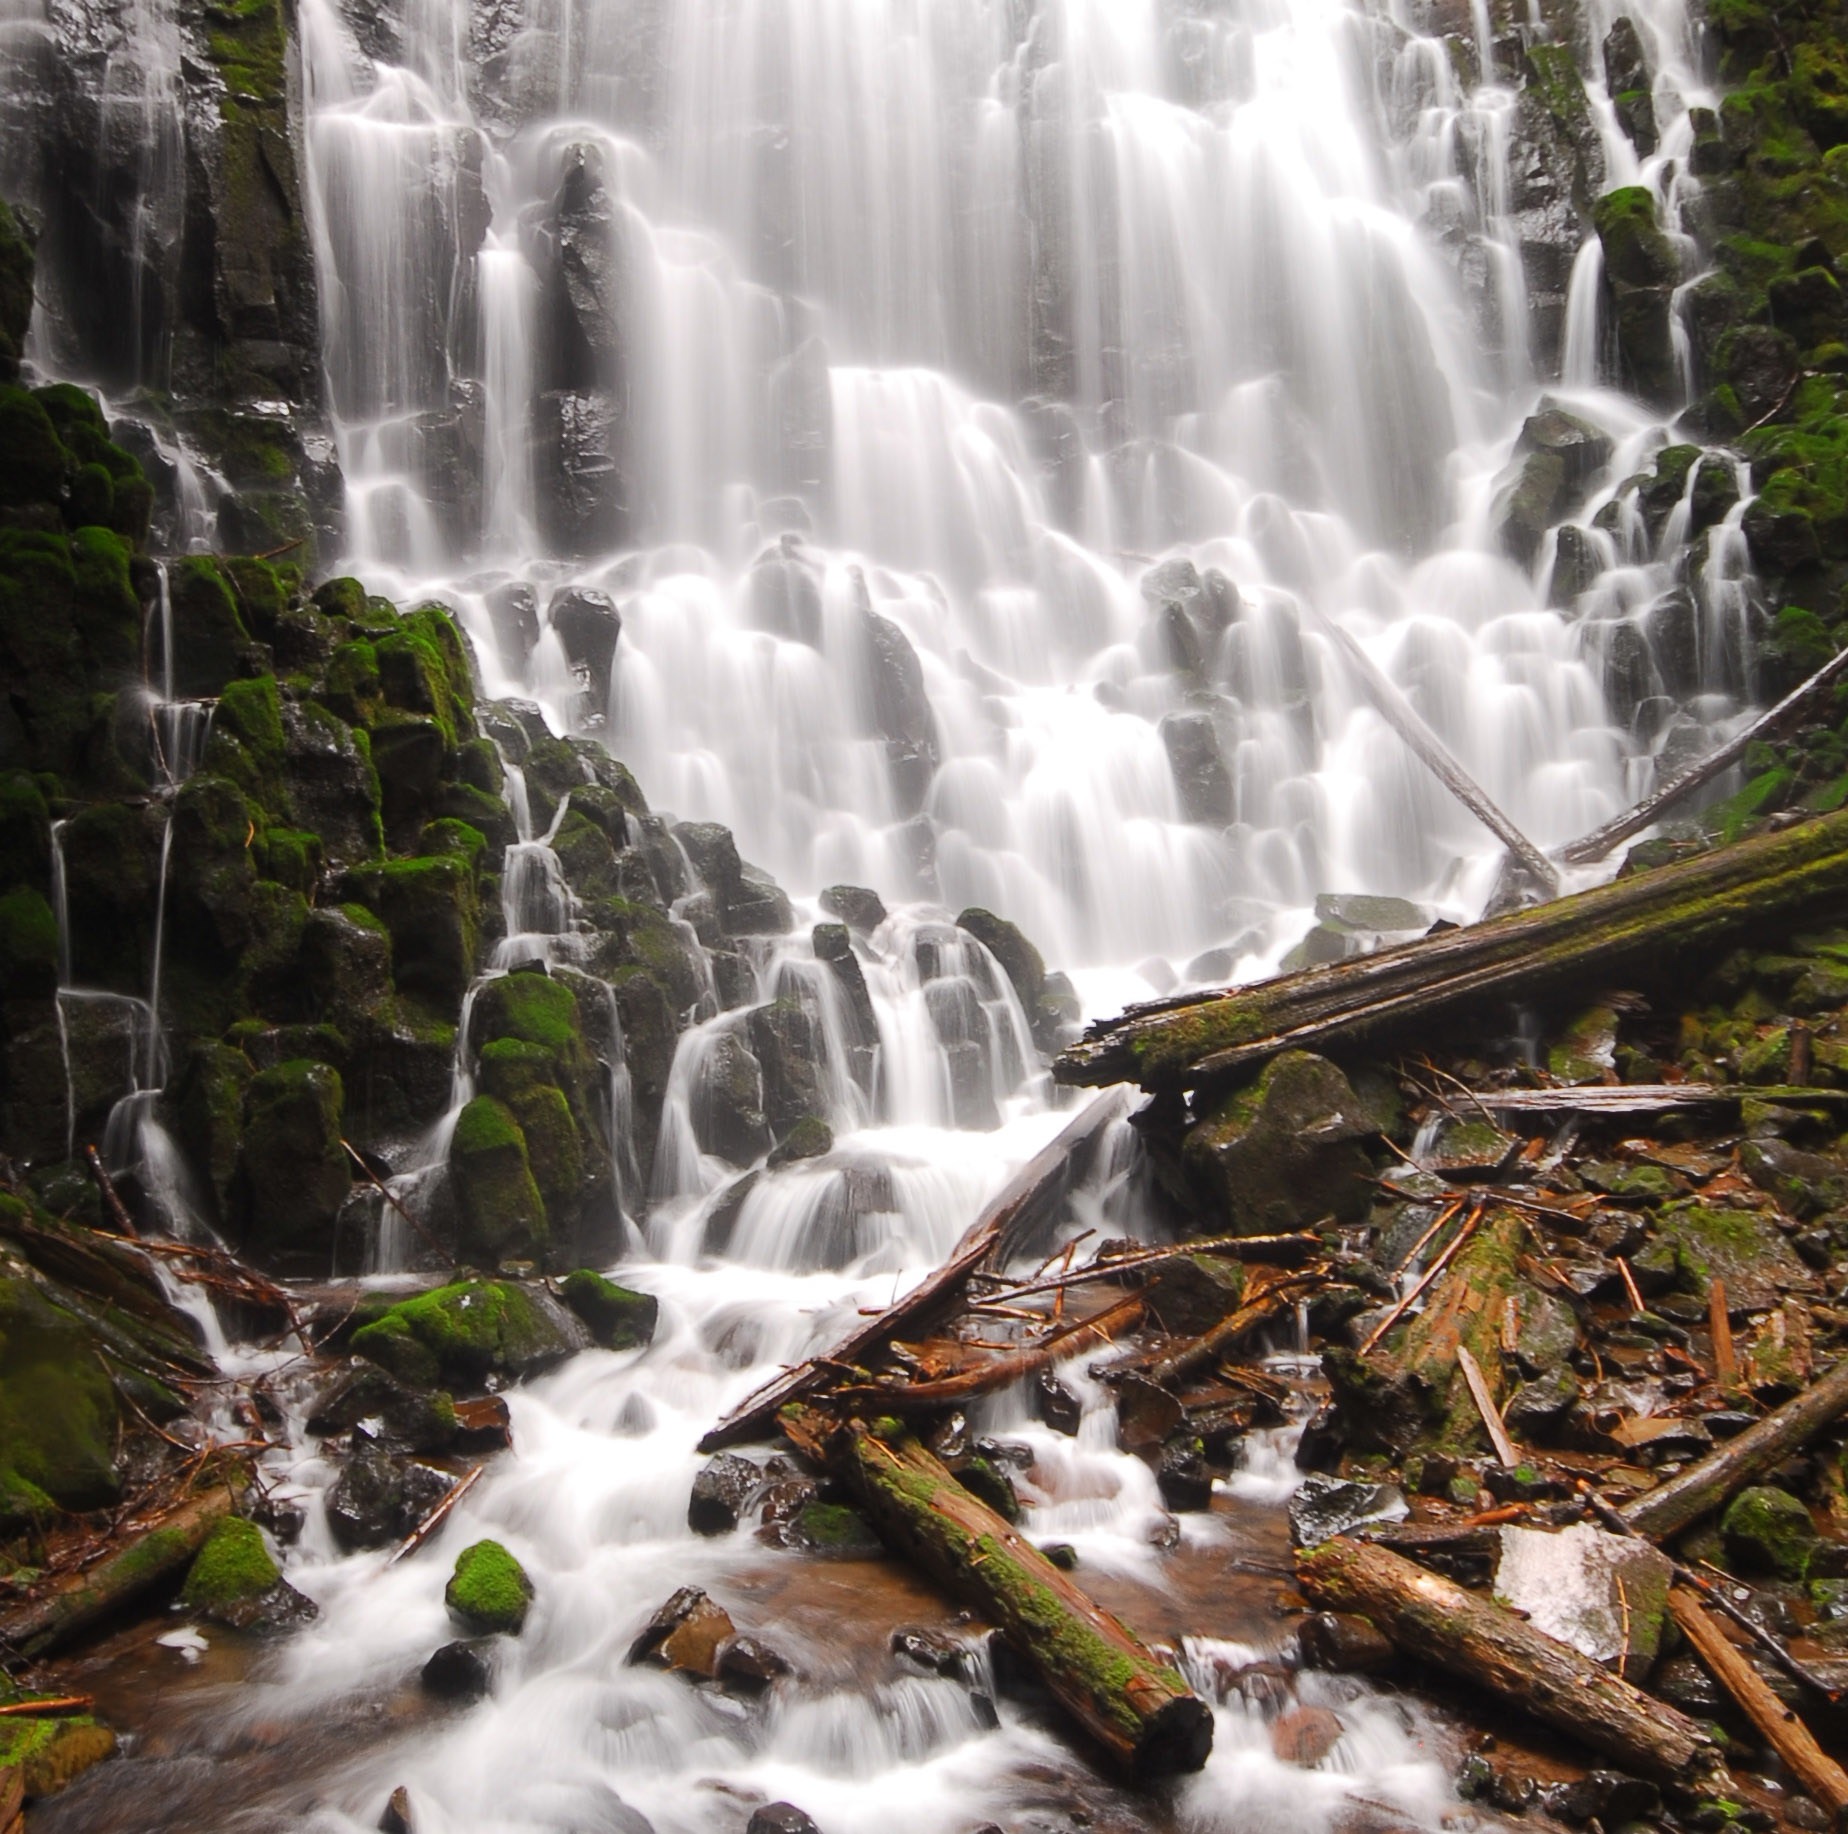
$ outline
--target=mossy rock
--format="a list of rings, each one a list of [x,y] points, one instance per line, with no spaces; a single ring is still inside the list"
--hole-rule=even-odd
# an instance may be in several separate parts
[[[282,1576],[255,1523],[232,1515],[220,1521],[193,1560],[180,1594],[182,1604],[193,1610],[211,1613],[254,1601],[271,1590]]]
[[[1784,1289],[1807,1290],[1813,1280],[1772,1221],[1759,1211],[1714,1209],[1687,1202],[1667,1208],[1656,1219],[1655,1239],[1632,1258],[1637,1274],[1665,1281],[1704,1299],[1716,1278],[1724,1282],[1730,1307],[1751,1312],[1770,1309]]]
[[[401,1381],[421,1386],[474,1387],[492,1375],[525,1376],[563,1359],[589,1343],[588,1335],[574,1316],[542,1290],[507,1282],[465,1280],[401,1302],[352,1334],[352,1351],[380,1364]]]
[[[559,1287],[566,1304],[582,1320],[597,1344],[608,1350],[624,1350],[647,1346],[653,1339],[658,1322],[659,1302],[654,1296],[622,1287],[591,1269],[578,1269],[564,1276]]]
[[[785,1533],[791,1544],[811,1553],[843,1559],[862,1559],[878,1557],[885,1552],[883,1545],[864,1517],[856,1510],[846,1505],[813,1500],[802,1507]]]
[[[342,1142],[343,1084],[337,1070],[326,1064],[297,1058],[256,1074],[246,1090],[239,1176],[239,1204],[245,1240],[260,1249],[269,1260],[326,1271],[332,1250],[337,1214],[351,1187],[350,1163]]]
[[[38,504],[62,508],[69,458],[44,405],[21,387],[0,385],[0,508],[21,508]]]
[[[443,1595],[448,1609],[465,1630],[474,1635],[520,1634],[534,1596],[534,1587],[521,1565],[499,1542],[483,1539],[462,1551]]]
[[[1224,1099],[1183,1141],[1183,1159],[1214,1232],[1223,1227],[1240,1234],[1282,1233],[1331,1216],[1342,1223],[1365,1218],[1372,1204],[1372,1165],[1363,1144],[1373,1131],[1372,1119],[1339,1068],[1308,1052],[1292,1051],[1275,1058],[1251,1086]]]
[[[53,993],[57,986],[59,936],[55,917],[44,897],[36,890],[22,884],[0,894],[0,997],[15,999],[43,998]]]
[[[115,1392],[99,1356],[98,1338],[86,1324],[57,1304],[28,1277],[0,1274],[0,1533],[12,1532],[52,1507],[78,1511],[104,1507],[117,1499],[120,1484],[112,1455],[118,1418]],[[18,1198],[3,1198],[0,1202],[23,1209]]]
[[[446,854],[425,858],[391,860],[350,869],[343,882],[342,895],[371,909],[383,922],[391,938],[395,983],[399,992],[446,1018],[454,1016],[473,978],[481,921],[480,890],[475,872],[467,862]]]
[[[1740,1492],[1726,1509],[1720,1526],[1727,1555],[1743,1571],[1801,1581],[1819,1538],[1807,1508],[1796,1496],[1772,1486],[1754,1486]]]
[[[0,199],[0,380],[10,380],[16,373],[29,327],[33,304],[34,248],[24,227],[5,201]]]
[[[506,1257],[529,1255],[542,1248],[551,1234],[546,1205],[532,1171],[525,1134],[511,1109],[492,1096],[477,1096],[462,1109],[451,1139],[448,1161],[449,1182],[460,1212],[459,1252],[471,1262],[491,1267]]]
[[[174,643],[172,666],[174,692],[184,699],[219,695],[227,683],[243,673],[243,660],[252,640],[239,615],[236,596],[217,562],[209,556],[195,555],[181,558],[169,570],[169,591]]]

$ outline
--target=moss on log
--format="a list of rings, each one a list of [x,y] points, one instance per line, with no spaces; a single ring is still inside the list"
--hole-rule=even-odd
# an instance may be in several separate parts
[[[1288,1049],[1379,1043],[1397,1030],[1494,1004],[1546,995],[1587,977],[1595,984],[1615,974],[1645,986],[1676,977],[1754,933],[1819,910],[1838,909],[1848,892],[1848,809],[1620,880],[1577,895],[1379,952],[1220,994],[1149,1004],[1096,1026],[1054,1061],[1054,1076],[1061,1083],[1090,1086],[1130,1080],[1155,1091],[1183,1088],[1236,1072]]]

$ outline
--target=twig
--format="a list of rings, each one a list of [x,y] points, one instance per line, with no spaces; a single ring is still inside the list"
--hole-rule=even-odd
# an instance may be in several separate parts
[[[1722,1389],[1732,1388],[1737,1380],[1737,1364],[1724,1283],[1716,1278],[1711,1285],[1709,1299],[1709,1321],[1713,1352],[1713,1382]]]
[[[477,1465],[469,1470],[438,1502],[419,1525],[392,1554],[385,1563],[387,1569],[425,1545],[483,1473],[485,1466]]]
[[[1641,1315],[1646,1309],[1628,1257],[1619,1255],[1614,1258],[1622,1279],[1631,1309],[1633,1315]]]
[[[1371,1353],[1380,1341],[1435,1280],[1475,1231],[1484,1213],[1482,1199],[1477,1197],[1470,1215],[1456,1234],[1409,1293],[1399,1300],[1369,1335],[1358,1353],[1363,1357]]]
[[[1457,1359],[1466,1383],[1499,1460],[1504,1467],[1513,1469],[1519,1462],[1518,1455],[1476,1359],[1466,1346],[1459,1344],[1456,1351]]]
[[[120,1233],[132,1240],[139,1240],[139,1232],[119,1195],[94,1143],[89,1143],[84,1150],[85,1160],[93,1180],[101,1193],[104,1203]]]
[[[380,1179],[353,1145],[343,1137],[340,1143],[357,1167],[389,1206],[410,1226],[424,1243],[441,1261],[448,1258],[445,1252],[419,1221],[396,1197]]]
[[[95,1697],[91,1695],[65,1695],[0,1704],[0,1717],[20,1717],[88,1711],[95,1706]]]

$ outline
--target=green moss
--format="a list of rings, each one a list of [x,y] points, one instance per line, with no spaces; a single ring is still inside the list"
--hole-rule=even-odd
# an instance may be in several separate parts
[[[55,1304],[27,1278],[0,1276],[0,1493],[11,1492],[13,1507],[28,1515],[33,1498],[47,1497],[64,1509],[98,1508],[115,1500],[119,1486],[112,1455],[118,1414],[112,1386],[96,1355],[96,1339],[78,1319]],[[20,1525],[0,1520],[0,1533]]]
[[[559,1286],[566,1302],[587,1327],[598,1344],[611,1351],[642,1347],[652,1341],[658,1318],[658,1301],[651,1295],[634,1292],[589,1269],[578,1269],[566,1275]]]
[[[1741,1492],[1727,1508],[1720,1527],[1728,1555],[1745,1570],[1796,1580],[1803,1578],[1818,1537],[1808,1511],[1799,1499],[1778,1488],[1756,1485]]]
[[[452,856],[465,860],[471,865],[478,865],[487,848],[486,838],[478,829],[459,819],[443,818],[426,825],[419,840],[419,852],[426,856]]]
[[[881,1545],[859,1512],[846,1505],[811,1501],[799,1511],[795,1526],[795,1538],[799,1544],[818,1552],[860,1556],[882,1552]]]
[[[114,1754],[116,1736],[88,1714],[60,1714],[54,1717],[11,1716],[0,1720],[0,1771],[18,1769],[26,1797],[36,1799],[54,1795],[84,1771]]]
[[[38,504],[61,505],[69,459],[44,406],[25,390],[12,386],[0,386],[0,507],[21,507]]]
[[[556,1057],[582,1045],[581,1019],[575,994],[565,982],[545,975],[523,973],[499,977],[482,988],[477,1000],[476,1022],[485,1038],[513,1038],[542,1048]]]
[[[352,1348],[406,1381],[418,1384],[478,1384],[492,1372],[520,1372],[567,1353],[570,1347],[524,1289],[510,1282],[462,1281],[400,1303],[352,1335]]]
[[[337,1214],[351,1187],[350,1163],[342,1142],[343,1084],[338,1071],[328,1064],[295,1058],[253,1077],[246,1092],[239,1183],[244,1234],[269,1254],[293,1260],[299,1257],[323,1268],[332,1243]]]
[[[312,601],[316,608],[330,616],[344,618],[357,622],[364,618],[367,597],[363,583],[349,575],[325,581],[315,592]]]
[[[0,378],[14,374],[25,345],[33,304],[34,249],[21,224],[6,202],[0,199]]]
[[[223,1608],[260,1597],[275,1586],[282,1576],[256,1525],[242,1518],[232,1516],[221,1520],[195,1557],[181,1591],[181,1602],[194,1609]]]
[[[500,1543],[484,1539],[461,1552],[445,1591],[445,1603],[458,1620],[475,1635],[519,1634],[534,1596],[532,1583],[519,1563]]]
[[[0,894],[0,994],[42,995],[56,988],[59,938],[55,916],[41,893],[27,886],[21,885]]]

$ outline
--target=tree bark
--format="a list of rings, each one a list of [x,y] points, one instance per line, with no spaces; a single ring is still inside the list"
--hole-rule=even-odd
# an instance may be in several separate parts
[[[1848,1410],[1848,1356],[1795,1398],[1669,1480],[1625,1504],[1619,1512],[1632,1530],[1653,1539],[1668,1539],[1725,1502],[1733,1493],[1807,1443],[1810,1438]]]
[[[1764,929],[1775,929],[1807,913],[1839,909],[1848,892],[1848,809],[1546,904],[1389,949],[1235,990],[1139,1007],[1092,1029],[1053,1063],[1057,1081],[1096,1086],[1130,1079],[1151,1090],[1174,1091],[1238,1072],[1288,1049],[1382,1044],[1412,1027],[1584,985],[1685,983],[1689,968]]]
[[[1690,1592],[1670,1589],[1668,1608],[1704,1663],[1779,1756],[1806,1792],[1840,1824],[1848,1811],[1848,1776],[1839,1764],[1826,1755],[1806,1726],[1776,1695]]]
[[[915,1330],[960,1295],[970,1275],[992,1257],[1005,1259],[1010,1244],[1040,1222],[1069,1190],[1078,1153],[1110,1124],[1129,1113],[1132,1099],[1127,1091],[1111,1091],[1085,1105],[1052,1142],[1023,1168],[964,1235],[950,1259],[932,1275],[879,1314],[858,1326],[828,1352],[787,1370],[757,1390],[702,1437],[698,1449],[708,1453],[769,1433],[782,1407],[801,1399],[842,1367],[858,1367],[899,1332]]]
[[[894,1422],[854,1422],[834,1433],[823,1425],[797,1443],[824,1444],[832,1464],[856,1494],[883,1540],[897,1553],[916,1562],[991,1621],[1121,1772],[1139,1781],[1202,1768],[1211,1749],[1214,1722],[1207,1706],[1126,1627],[1096,1606],[1076,1583],[970,1492],[923,1446]]]
[[[0,1618],[0,1643],[29,1658],[38,1658],[76,1638],[162,1583],[181,1573],[220,1521],[232,1512],[238,1492],[231,1482],[222,1478],[176,1507],[122,1548],[99,1561],[71,1583]]]
[[[1339,1537],[1297,1552],[1298,1583],[1318,1603],[1365,1616],[1399,1648],[1494,1694],[1630,1769],[1697,1794],[1716,1793],[1726,1781],[1720,1750],[1708,1734],[1688,1718],[1493,1603],[1381,1547]]]

